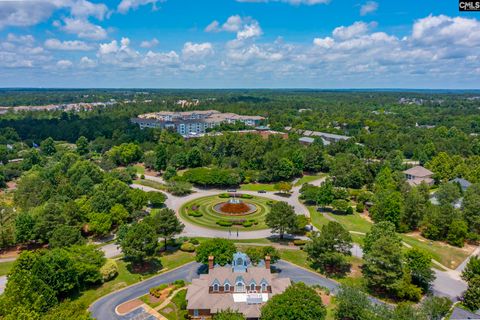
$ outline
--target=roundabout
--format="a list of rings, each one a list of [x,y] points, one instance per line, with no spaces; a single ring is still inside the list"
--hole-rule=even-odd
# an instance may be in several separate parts
[[[211,229],[224,230],[234,230],[251,231],[269,229],[265,223],[265,216],[270,210],[270,205],[273,201],[269,199],[245,194],[240,197],[229,197],[224,194],[218,194],[209,196],[197,198],[187,202],[182,205],[179,211],[180,217],[184,220],[198,226]]]

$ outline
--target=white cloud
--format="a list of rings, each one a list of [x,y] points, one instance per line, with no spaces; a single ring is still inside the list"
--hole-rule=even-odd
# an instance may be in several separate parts
[[[158,39],[154,38],[148,41],[146,40],[141,42],[140,47],[145,48],[151,48],[157,46],[159,43]]]
[[[101,40],[107,38],[107,31],[100,26],[93,24],[87,20],[70,18],[64,18],[64,24],[60,28],[68,33],[75,34],[80,38],[83,38],[95,40]]]
[[[360,35],[363,35],[367,33],[369,26],[364,22],[358,21],[353,24],[347,27],[343,26],[338,27],[333,30],[332,34],[334,38],[344,40],[356,37]]]
[[[235,32],[237,35],[237,40],[245,40],[251,38],[255,38],[261,36],[263,32],[258,22],[250,17],[242,17],[238,15],[231,15],[221,27],[217,20],[212,21],[205,29],[206,32],[217,32],[221,31],[230,32]]]
[[[82,41],[75,40],[73,41],[59,41],[61,40],[50,38],[52,39],[47,39],[44,44],[44,46],[48,49],[54,50],[75,51],[86,51],[91,50],[94,48],[92,46]]]
[[[149,51],[145,56],[142,62],[143,66],[156,67],[175,67],[180,65],[180,58],[178,54],[174,51],[166,52],[165,53],[161,52],[155,52]]]
[[[217,20],[213,20],[205,29],[205,32],[216,32],[220,31],[219,26],[219,22]]]
[[[16,35],[12,33],[9,33],[7,36],[7,41],[15,43],[19,43],[23,44],[32,45],[35,41],[34,37],[31,35]]]
[[[7,26],[11,26],[22,27],[35,25],[49,18],[56,8],[55,5],[47,1],[46,2],[40,1],[0,1],[0,29]]]
[[[363,16],[373,13],[377,11],[379,6],[377,2],[373,1],[369,1],[367,2],[361,6],[360,11],[360,15]]]
[[[14,0],[12,1],[0,1],[0,29],[7,26],[14,26],[21,27],[32,26],[45,21],[49,19],[56,10],[62,9],[67,10],[72,17],[81,18],[86,19],[91,16],[96,18],[102,20],[108,11],[108,7],[102,3],[95,3],[85,0]]]
[[[152,9],[154,10],[158,9],[156,7],[157,2],[163,2],[159,0],[122,0],[118,6],[117,9],[119,12],[124,14],[128,12],[130,10],[134,10],[141,6],[150,4],[152,5]]]
[[[323,4],[327,4],[331,1],[329,0],[237,0],[237,2],[261,3],[275,2],[279,2],[286,3],[293,5],[312,5]]]
[[[463,45],[468,47],[472,47],[480,45],[480,32],[474,32],[474,30],[480,30],[480,24],[479,20],[460,17],[454,17],[454,18],[443,15],[435,16],[431,15],[427,17],[416,21],[413,26],[412,39],[420,43],[429,44],[436,44],[443,45],[446,43],[458,45]]]
[[[212,44],[208,42],[202,43],[198,43],[186,42],[184,45],[182,52],[183,57],[187,59],[202,59],[213,54],[213,49]]]
[[[72,67],[73,63],[69,60],[63,59],[65,60],[61,60],[57,61],[56,66],[61,69],[66,69]]]
[[[80,67],[86,69],[93,68],[98,64],[95,61],[85,56],[80,59]]]
[[[139,52],[129,47],[130,43],[130,39],[125,37],[121,39],[120,44],[118,44],[117,40],[114,40],[109,43],[100,44],[97,56],[102,63],[114,65],[124,68],[137,68],[139,65],[139,61],[141,57]]]
[[[334,46],[335,40],[330,37],[325,37],[327,38],[314,38],[313,42],[314,44],[315,45],[319,47],[328,49]]]
[[[253,21],[253,22],[244,26],[243,29],[238,31],[237,33],[237,37],[240,41],[246,39],[260,36],[263,33],[257,21]]]

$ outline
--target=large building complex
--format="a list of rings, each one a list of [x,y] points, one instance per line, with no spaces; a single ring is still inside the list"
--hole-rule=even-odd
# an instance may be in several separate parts
[[[233,124],[231,123],[241,122],[248,126],[258,126],[266,118],[259,116],[251,116],[239,115],[232,113],[224,113],[214,110],[204,110],[202,111],[172,112],[164,111],[140,115],[136,118],[131,119],[132,123],[138,124],[141,129],[146,128],[172,129],[185,136],[187,135],[204,133],[208,129],[219,125],[223,123]]]
[[[231,310],[242,314],[247,319],[258,319],[260,316],[261,308],[272,296],[283,292],[291,283],[290,278],[279,278],[277,274],[272,274],[270,268],[270,259],[267,255],[256,267],[251,264],[247,255],[238,251],[233,256],[232,264],[224,266],[214,265],[214,257],[209,257],[209,267],[208,274],[201,275],[199,279],[194,279],[188,287],[186,298],[188,303],[187,307],[189,315],[192,319],[206,319],[223,310]]]

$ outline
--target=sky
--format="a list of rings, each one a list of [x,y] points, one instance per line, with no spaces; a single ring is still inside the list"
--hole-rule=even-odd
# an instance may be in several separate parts
[[[480,12],[459,12],[456,0],[211,0],[0,0],[0,87],[133,88],[383,88],[480,89]]]

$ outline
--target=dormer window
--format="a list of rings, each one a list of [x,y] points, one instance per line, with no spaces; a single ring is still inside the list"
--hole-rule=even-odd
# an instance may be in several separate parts
[[[262,283],[261,286],[261,290],[262,292],[266,292],[267,290],[267,284],[266,283]]]
[[[226,283],[224,286],[224,290],[225,292],[229,292],[230,290],[230,284]]]
[[[250,286],[250,291],[255,291],[256,287],[254,283],[251,283]]]
[[[218,292],[219,290],[219,286],[216,282],[213,286],[213,290],[214,292]]]
[[[235,291],[238,292],[245,292],[245,286],[243,282],[237,282],[235,287]]]

